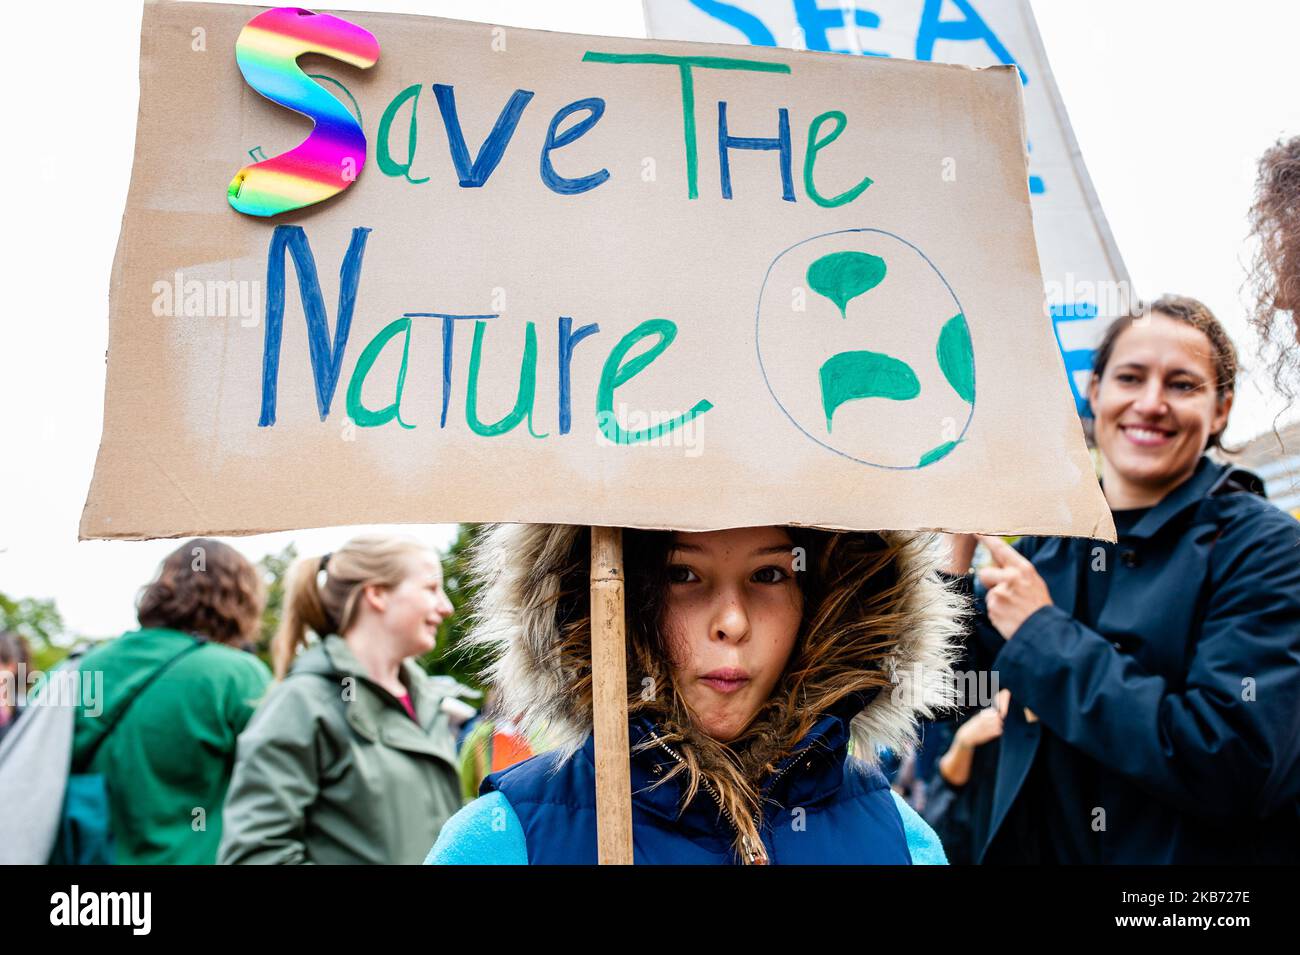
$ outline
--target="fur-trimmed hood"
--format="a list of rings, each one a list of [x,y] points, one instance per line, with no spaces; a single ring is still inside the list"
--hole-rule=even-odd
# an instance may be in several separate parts
[[[483,526],[470,554],[470,574],[477,586],[467,644],[487,650],[494,661],[484,675],[495,690],[498,711],[518,720],[524,732],[543,731],[566,758],[579,750],[592,728],[590,672],[578,663],[583,654],[574,652],[575,634],[565,599],[586,585],[590,546],[588,528],[568,525],[502,524]],[[963,601],[937,574],[938,557],[932,535],[889,532],[816,532],[838,541],[829,551],[837,555],[855,547],[855,563],[837,557],[836,568],[864,566],[859,555],[865,553],[875,561],[857,586],[875,592],[871,642],[874,676],[884,687],[847,697],[855,756],[874,764],[879,748],[904,753],[916,743],[917,722],[952,706],[957,693],[951,667],[962,628]],[[803,670],[843,670],[844,660],[835,659],[841,645],[833,641]],[[632,670],[633,653],[629,652],[629,691],[634,702],[641,681]],[[575,638],[584,640],[589,662],[590,633]],[[848,601],[840,616],[861,605]],[[790,721],[790,714],[776,714],[772,719]]]

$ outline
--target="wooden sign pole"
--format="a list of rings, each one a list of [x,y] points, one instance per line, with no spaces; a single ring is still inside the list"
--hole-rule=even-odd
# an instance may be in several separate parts
[[[603,865],[629,865],[633,863],[633,849],[630,796],[631,792],[627,700],[623,567],[621,528],[592,526],[590,573],[591,603],[591,649],[597,820],[598,862]]]

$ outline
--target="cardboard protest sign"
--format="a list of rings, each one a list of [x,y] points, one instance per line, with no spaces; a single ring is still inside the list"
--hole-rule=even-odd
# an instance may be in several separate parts
[[[312,125],[245,80],[234,49],[255,8],[153,2],[145,6],[136,158],[112,279],[104,435],[80,531],[83,537],[143,538],[378,522],[527,521],[692,529],[768,524],[1111,536],[1114,532],[1061,373],[1061,360],[1044,309],[1029,203],[1020,80],[1012,67],[984,69],[704,44],[576,36],[394,14],[340,14],[377,41],[378,57],[359,34],[349,61],[312,53],[301,66],[355,120],[367,143],[363,162],[333,141],[339,168],[313,171],[328,197],[271,217],[233,203],[264,201],[248,167],[298,148]],[[332,106],[334,128],[351,126]]]
[[[1029,148],[1029,184],[1039,254],[1051,320],[1068,374],[1068,383],[1081,413],[1085,413],[1085,398],[1094,345],[1107,324],[1128,309],[1131,283],[1077,144],[1038,31],[1029,0],[875,0],[860,4],[820,5],[799,0],[729,0],[725,3],[700,0],[644,0],[648,34],[659,38],[788,47],[880,57],[885,56],[982,66],[1013,64],[1021,70]]]

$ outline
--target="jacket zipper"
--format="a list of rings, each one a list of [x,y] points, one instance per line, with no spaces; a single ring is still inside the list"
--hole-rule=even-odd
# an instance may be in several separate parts
[[[769,860],[765,850],[761,844],[755,848],[748,837],[742,835],[733,817],[725,807],[719,795],[707,779],[701,777],[701,783],[713,799],[733,830],[740,838],[746,854],[746,864],[768,864]],[[770,789],[774,784],[802,759],[801,753],[793,759],[779,772],[769,780],[766,789]],[[684,760],[652,731],[651,735],[657,744],[677,762],[684,765]],[[753,818],[756,829],[760,823],[759,813],[755,812]]]
[[[730,826],[740,839],[746,855],[745,864],[767,864],[766,854],[760,846],[757,852],[748,837],[742,835],[732,816],[723,803],[719,795],[707,779],[701,778],[701,782],[706,790],[712,797]],[[652,731],[651,735],[659,746],[680,764],[684,764],[684,760]]]

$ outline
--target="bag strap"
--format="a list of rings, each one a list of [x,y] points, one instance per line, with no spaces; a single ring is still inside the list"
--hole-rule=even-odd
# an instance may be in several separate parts
[[[101,746],[117,727],[127,712],[144,691],[183,657],[205,645],[206,641],[195,639],[193,643],[183,649],[165,662],[136,689],[131,693],[127,699],[113,714],[107,728],[92,744],[86,755],[79,761],[82,767],[88,768],[93,762]]]

